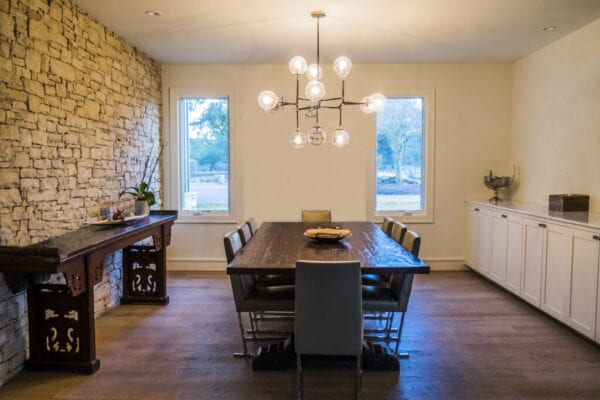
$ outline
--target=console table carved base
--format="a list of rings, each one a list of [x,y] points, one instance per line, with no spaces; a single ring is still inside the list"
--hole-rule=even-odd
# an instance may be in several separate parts
[[[167,304],[169,300],[166,291],[166,247],[170,244],[171,228],[177,216],[177,211],[153,211],[148,218],[133,225],[109,228],[91,226],[33,245],[24,247],[0,246],[0,271],[15,273],[33,274],[62,273],[67,284],[32,284],[28,290],[28,307],[30,355],[24,366],[30,370],[66,370],[92,374],[99,369],[100,361],[96,358],[94,306],[94,285],[102,280],[104,269],[104,256],[123,248],[123,289],[122,304]],[[153,239],[153,246],[134,244],[148,237]]]

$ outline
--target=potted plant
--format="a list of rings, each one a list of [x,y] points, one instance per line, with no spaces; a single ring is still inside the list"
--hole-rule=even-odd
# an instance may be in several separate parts
[[[136,186],[127,187],[119,192],[119,196],[127,194],[133,195],[135,198],[135,215],[145,215],[149,213],[149,207],[156,204],[156,200],[155,193],[151,190],[149,186],[152,181],[152,178],[161,156],[164,146],[162,146],[158,155],[151,165],[151,159],[152,149],[144,162],[144,171],[140,183]]]

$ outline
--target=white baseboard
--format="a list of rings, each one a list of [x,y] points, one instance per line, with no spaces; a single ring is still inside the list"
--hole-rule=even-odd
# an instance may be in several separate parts
[[[167,259],[167,271],[213,271],[226,272],[226,260],[218,258],[214,258],[210,259]]]
[[[464,259],[460,258],[449,258],[434,257],[430,258],[423,258],[422,260],[430,266],[430,271],[454,271],[467,270]]]
[[[226,268],[226,259],[213,258],[211,259],[167,259],[167,270],[172,271],[216,271],[225,272]],[[424,258],[423,261],[427,263],[432,271],[443,271],[466,270],[465,261],[464,259],[456,258],[444,258],[436,257],[434,258]]]

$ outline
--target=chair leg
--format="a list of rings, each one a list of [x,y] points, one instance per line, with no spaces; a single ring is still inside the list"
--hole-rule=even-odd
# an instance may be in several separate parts
[[[243,353],[233,353],[234,357],[245,357],[243,358],[253,357],[252,353],[248,353],[247,347],[247,343],[245,335],[244,328],[242,321],[242,317],[240,312],[237,313],[238,317],[238,321],[240,329],[241,336],[243,347]]]
[[[303,396],[303,373],[301,363],[301,355],[297,353],[296,357],[297,361],[297,400],[301,400]]]
[[[400,354],[398,353],[399,345],[401,338],[405,316],[406,312],[402,312],[402,313],[398,330],[395,349],[395,353],[398,357],[405,358],[409,358],[408,353],[404,353],[404,352]]]
[[[388,312],[388,315],[386,323],[386,339],[390,339],[391,337],[391,335],[393,323],[395,313],[393,312]]]
[[[356,399],[358,400],[361,398],[362,382],[362,354],[357,355],[356,372],[357,377],[356,386]]]

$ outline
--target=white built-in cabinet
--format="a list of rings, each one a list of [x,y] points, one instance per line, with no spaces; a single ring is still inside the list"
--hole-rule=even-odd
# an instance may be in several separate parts
[[[600,343],[600,227],[595,224],[573,223],[565,219],[545,217],[509,207],[500,207],[485,203],[469,202],[467,208],[467,231],[465,264],[553,317],[592,339]]]
[[[541,288],[543,261],[543,230],[544,224],[528,218],[523,218],[523,266],[522,289],[520,294],[522,298],[537,307],[540,307]]]

